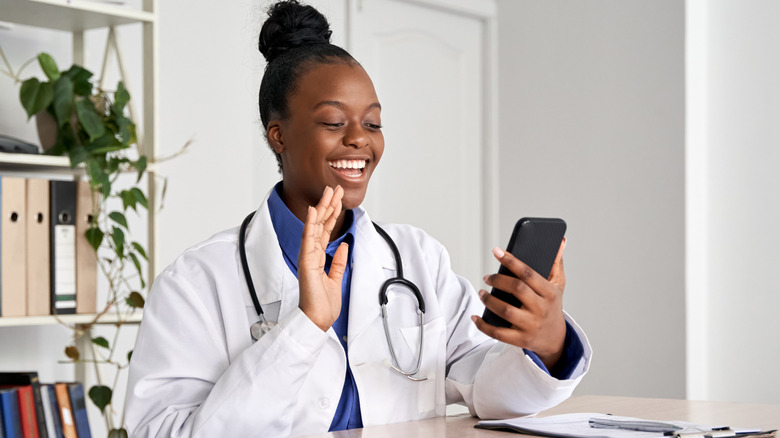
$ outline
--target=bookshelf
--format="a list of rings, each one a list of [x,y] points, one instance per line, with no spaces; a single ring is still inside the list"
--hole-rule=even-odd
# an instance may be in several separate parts
[[[140,86],[129,90],[135,101],[144,103],[136,115],[140,152],[151,159],[156,156],[157,132],[157,61],[158,57],[157,28],[157,0],[139,0],[140,7],[132,7],[93,0],[0,0],[0,21],[15,24],[65,32],[72,40],[73,63],[85,65],[85,32],[95,29],[114,29],[119,26],[141,25],[142,79],[131,82]],[[14,317],[0,317],[0,336],[6,337],[6,333],[16,333],[27,339],[59,331],[56,326],[62,324],[72,327],[92,327],[98,332],[117,323],[118,317],[113,311],[103,315],[87,314]],[[85,172],[84,167],[71,168],[68,157],[58,157],[41,155],[0,153],[0,174],[17,176],[56,179],[80,178]],[[155,171],[150,167],[147,171],[148,224],[146,250],[148,257],[148,285],[154,277],[157,227],[155,217],[157,201]],[[44,341],[43,348],[38,348],[36,353],[25,352],[25,357],[32,355],[45,367],[63,359],[62,350],[66,345],[47,345]],[[90,370],[91,365],[82,362],[75,365],[73,371],[75,380],[83,382],[85,390],[101,379]],[[99,411],[88,402],[93,434],[100,435],[104,425]],[[91,351],[91,332],[74,340],[81,352]],[[138,324],[143,316],[140,309],[128,315],[123,313],[121,319],[124,324]],[[120,406],[124,395],[118,395]],[[9,342],[10,346],[20,345]],[[103,307],[98,303],[99,310]]]

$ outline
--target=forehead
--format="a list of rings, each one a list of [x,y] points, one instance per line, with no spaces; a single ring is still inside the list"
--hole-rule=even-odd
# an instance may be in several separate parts
[[[337,101],[347,103],[363,104],[368,105],[378,102],[372,81],[362,67],[356,63],[337,62],[331,64],[320,63],[301,75],[295,90],[290,97],[290,104],[297,106],[301,105],[312,108],[322,101]]]

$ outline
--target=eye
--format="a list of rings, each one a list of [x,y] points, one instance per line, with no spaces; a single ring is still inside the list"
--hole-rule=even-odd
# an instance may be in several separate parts
[[[329,128],[331,128],[335,129],[344,126],[344,123],[336,122],[337,123],[332,123],[322,122],[323,125]]]
[[[365,124],[363,125],[372,130],[380,130],[382,129],[382,125],[381,124],[367,123],[363,123]]]

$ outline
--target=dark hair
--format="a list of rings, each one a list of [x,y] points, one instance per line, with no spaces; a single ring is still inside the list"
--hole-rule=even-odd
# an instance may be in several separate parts
[[[288,98],[295,90],[299,77],[318,64],[341,62],[356,63],[353,57],[343,49],[330,43],[331,33],[327,19],[312,6],[302,5],[296,0],[282,0],[269,7],[268,16],[260,31],[258,47],[266,59],[267,63],[259,91],[259,110],[264,130],[268,128],[268,123],[272,120],[289,117]],[[281,157],[276,154],[280,172],[281,172]]]

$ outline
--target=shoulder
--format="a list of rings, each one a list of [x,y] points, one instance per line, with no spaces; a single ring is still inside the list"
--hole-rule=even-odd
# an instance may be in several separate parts
[[[238,255],[238,228],[233,228],[215,234],[208,239],[189,248],[181,254],[168,266],[161,272],[159,276],[174,276],[189,279],[205,275],[215,275],[235,265]]]

